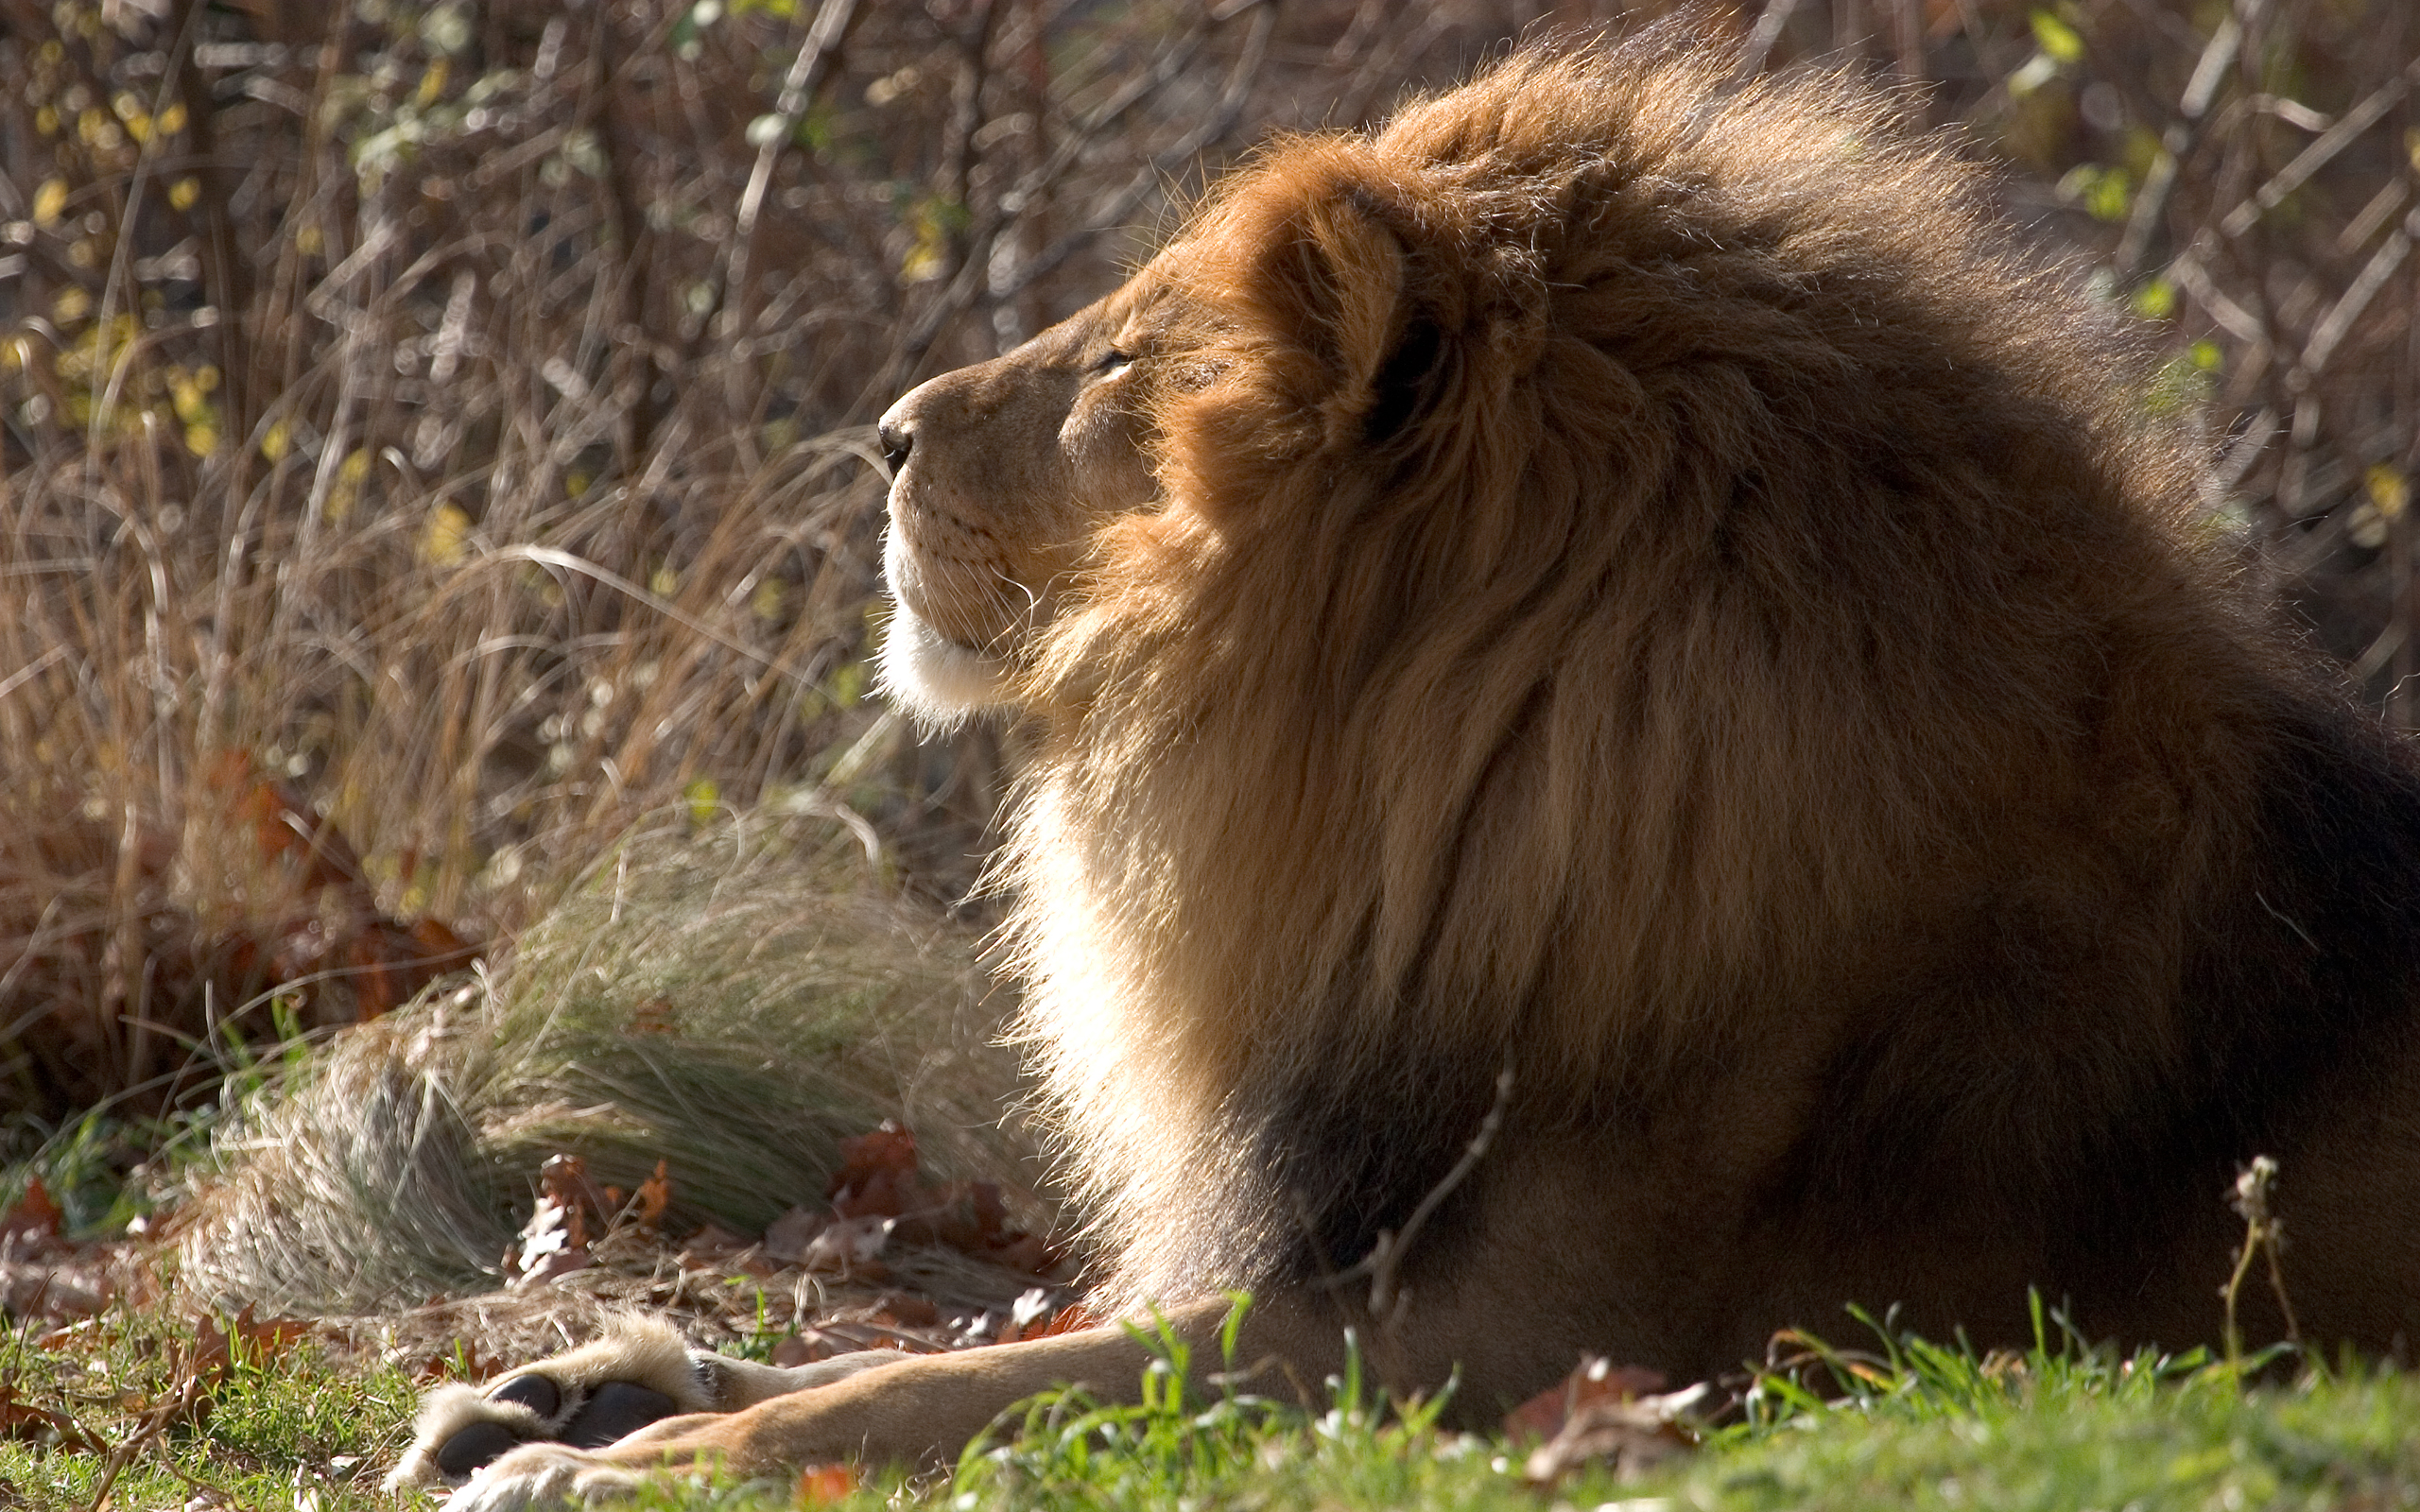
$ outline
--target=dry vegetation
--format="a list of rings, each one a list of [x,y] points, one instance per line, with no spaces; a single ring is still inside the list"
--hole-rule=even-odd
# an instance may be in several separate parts
[[[201,1096],[280,996],[305,1026],[367,1017],[537,917],[644,814],[782,803],[843,826],[911,898],[961,898],[996,794],[1002,754],[984,731],[928,746],[865,698],[883,491],[869,423],[917,378],[1010,346],[1101,290],[1201,178],[1269,128],[1368,120],[1409,86],[1447,80],[1526,29],[1616,20],[1623,5],[1366,0],[610,0],[422,5],[390,0],[0,0],[0,1158],[100,1103],[149,1112]],[[2211,518],[2398,720],[2416,655],[2408,480],[2419,459],[2420,13],[2395,0],[1776,0],[1709,10],[1762,67],[1819,57],[1922,82],[1923,109],[2006,163],[2010,212],[2080,255],[2177,353],[2162,403],[2208,404]]]

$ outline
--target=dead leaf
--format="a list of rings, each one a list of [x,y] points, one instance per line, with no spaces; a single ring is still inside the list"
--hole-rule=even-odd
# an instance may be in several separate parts
[[[763,1242],[767,1255],[786,1263],[798,1263],[804,1260],[813,1240],[835,1221],[830,1216],[794,1206],[768,1226]]]
[[[41,1177],[31,1178],[18,1201],[0,1213],[0,1244],[14,1240],[47,1240],[59,1237],[64,1211],[50,1195]]]
[[[1017,1234],[987,1253],[987,1258],[1006,1267],[1039,1276],[1047,1276],[1057,1264],[1060,1258],[1048,1240],[1030,1234]]]
[[[710,1221],[688,1235],[676,1258],[683,1268],[693,1269],[703,1268],[726,1261],[751,1246],[748,1238]]]
[[[506,1268],[514,1287],[534,1285],[583,1268],[592,1263],[578,1209],[549,1194],[539,1196],[531,1216],[520,1233],[516,1249],[506,1257]]]
[[[1600,1358],[1590,1358],[1563,1382],[1515,1409],[1503,1422],[1508,1435],[1546,1437],[1525,1463],[1524,1478],[1536,1486],[1550,1486],[1591,1461],[1610,1464],[1618,1479],[1633,1480],[1660,1462],[1693,1449],[1702,1435],[1690,1414],[1711,1392],[1704,1383],[1669,1394],[1657,1394],[1665,1379],[1660,1373],[1634,1366],[1615,1366]]]
[[[659,1227],[669,1201],[671,1193],[666,1161],[659,1160],[650,1177],[640,1183],[634,1195],[637,1226],[643,1230],[651,1232]]]
[[[542,1164],[538,1175],[543,1194],[563,1211],[572,1246],[584,1246],[590,1242],[589,1225],[593,1223],[600,1231],[610,1223],[614,1211],[600,1188],[589,1177],[583,1158],[566,1153],[558,1153],[547,1158]]]
[[[887,1120],[872,1133],[840,1140],[841,1168],[833,1177],[826,1193],[835,1213],[841,1218],[883,1217],[894,1218],[933,1206],[919,1178],[915,1135],[894,1121]]]
[[[844,1463],[808,1467],[801,1471],[796,1484],[794,1497],[795,1504],[803,1508],[815,1508],[843,1501],[856,1490],[858,1482],[854,1470]]]
[[[830,1224],[815,1235],[801,1256],[801,1262],[808,1270],[864,1273],[869,1266],[877,1263],[889,1241],[891,1220],[882,1217],[841,1218]]]
[[[1100,1320],[1092,1314],[1080,1303],[1072,1303],[1061,1309],[1037,1331],[1023,1331],[1020,1336],[1027,1339],[1053,1336],[1095,1328],[1100,1326]]]
[[[68,1418],[20,1400],[13,1386],[0,1384],[0,1437],[55,1445],[62,1449],[100,1453],[104,1448]]]

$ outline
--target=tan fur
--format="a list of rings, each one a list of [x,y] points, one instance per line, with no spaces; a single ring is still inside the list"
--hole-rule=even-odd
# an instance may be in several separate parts
[[[2420,1128],[2409,1108],[2420,958],[2420,788],[2400,750],[2305,686],[2185,543],[2194,472],[2114,321],[2008,246],[1954,154],[1902,129],[1889,101],[1824,75],[1729,85],[1726,60],[1668,29],[1602,53],[1525,52],[1375,131],[1280,141],[1227,181],[1128,286],[1012,354],[926,384],[892,409],[892,695],[936,722],[1001,705],[1023,711],[1035,750],[1004,866],[1031,1005],[1024,1028],[1116,1267],[1107,1296],[1168,1300],[1199,1341],[1231,1285],[1261,1297],[1246,1346],[1317,1382],[1371,1290],[1366,1260],[1441,1182],[1512,1073],[1495,1140],[1381,1278],[1400,1287],[1364,1339],[1396,1385],[1432,1388],[1461,1367],[1461,1412],[1480,1421],[1596,1350],[1686,1377],[1736,1366],[1782,1325],[1834,1329],[1851,1299],[1985,1345],[2022,1338],[2029,1284],[2069,1300],[2087,1333],[2179,1347],[2215,1334],[2233,1230],[2219,1195],[2237,1160],[2280,1156],[2296,1306],[2316,1336],[2393,1349],[2420,1323]],[[1017,1395],[1063,1378],[1131,1391],[1136,1349],[1105,1333],[903,1365],[575,1460],[523,1450],[494,1482],[600,1492],[656,1462],[946,1455]]]

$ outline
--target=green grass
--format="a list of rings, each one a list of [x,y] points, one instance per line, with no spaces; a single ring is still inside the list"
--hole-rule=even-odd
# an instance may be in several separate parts
[[[195,1371],[196,1359],[213,1353],[190,1330],[143,1314],[114,1314],[41,1338],[21,1329],[0,1339],[0,1507],[78,1512],[106,1501],[113,1508],[179,1508],[203,1497],[235,1508],[339,1508],[392,1504],[377,1489],[378,1477],[406,1441],[415,1387],[397,1368],[337,1370],[318,1344],[259,1345],[236,1338],[214,1366]],[[63,1428],[91,1447],[60,1442],[53,1430]]]
[[[2376,1369],[2309,1367],[2285,1380],[2279,1359],[2235,1367],[2204,1355],[2120,1357],[2046,1333],[2026,1355],[1988,1355],[1879,1332],[1880,1349],[1858,1355],[1809,1341],[1794,1372],[1758,1376],[1741,1411],[1693,1453],[1627,1484],[1598,1468],[1545,1491],[1522,1482],[1526,1445],[1439,1429],[1432,1407],[1386,1414],[1362,1383],[1337,1381],[1319,1414],[1256,1396],[1168,1349],[1136,1405],[1098,1405],[1075,1393],[1050,1395],[1021,1407],[1015,1439],[970,1452],[949,1481],[911,1486],[882,1477],[837,1504],[1109,1509],[1442,1507],[1701,1509],[2118,1509],[2134,1511],[2420,1507],[2420,1379]],[[51,1412],[100,1449],[0,1437],[0,1507],[83,1512],[108,1488],[111,1507],[182,1507],[205,1494],[239,1507],[389,1507],[376,1483],[406,1436],[412,1385],[398,1369],[338,1370],[317,1345],[235,1349],[196,1410],[173,1411],[197,1345],[175,1327],[121,1316],[41,1341],[18,1334],[0,1347],[0,1375],[18,1405]],[[635,1503],[641,1507],[785,1507],[787,1484],[667,1481]]]
[[[1015,1439],[970,1453],[949,1481],[909,1487],[884,1478],[838,1503],[865,1510],[906,1503],[966,1512],[991,1507],[1138,1509],[1468,1507],[1530,1512],[1555,1505],[1685,1509],[2166,1509],[2342,1508],[2420,1507],[2420,1378],[2368,1368],[2306,1368],[2288,1378],[2275,1358],[2237,1366],[2204,1357],[2120,1356],[2047,1333],[2025,1355],[1986,1355],[1882,1332],[1876,1350],[1855,1354],[1810,1342],[1793,1372],[1759,1376],[1736,1419],[1710,1432],[1702,1450],[1628,1484],[1595,1469],[1544,1492],[1520,1478],[1527,1447],[1438,1429],[1429,1409],[1389,1415],[1355,1382],[1331,1383],[1332,1400],[1317,1414],[1252,1395],[1172,1349],[1150,1378],[1142,1404],[1107,1408],[1067,1392],[1025,1404]],[[0,1346],[0,1375],[20,1403],[58,1414],[105,1448],[99,1452],[0,1437],[0,1506],[77,1512],[94,1505],[119,1449],[111,1506],[179,1507],[208,1491],[241,1508],[390,1506],[374,1487],[405,1435],[412,1386],[398,1370],[339,1371],[317,1347],[236,1350],[199,1414],[145,1432],[176,1392],[192,1337],[138,1320],[114,1319],[45,1343],[19,1336]],[[672,1481],[651,1490],[637,1506],[779,1507],[791,1503],[788,1485]]]

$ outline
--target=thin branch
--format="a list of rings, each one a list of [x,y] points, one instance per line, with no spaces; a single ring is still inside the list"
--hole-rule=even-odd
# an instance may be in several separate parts
[[[1334,1288],[1365,1277],[1371,1279],[1370,1312],[1373,1318],[1385,1319],[1397,1300],[1397,1276],[1402,1259],[1436,1211],[1473,1174],[1499,1133],[1514,1087],[1514,1071],[1509,1056],[1495,1081],[1494,1101],[1457,1163],[1424,1197],[1397,1233],[1381,1230],[1369,1255],[1354,1265],[1324,1279],[1323,1284]]]
[[[2230,237],[2242,234],[2265,213],[2279,204],[2404,98],[2420,79],[2420,58],[2415,58],[2399,75],[2360,102],[2262,185],[2251,198],[2238,205],[2221,224],[2221,232]]]

